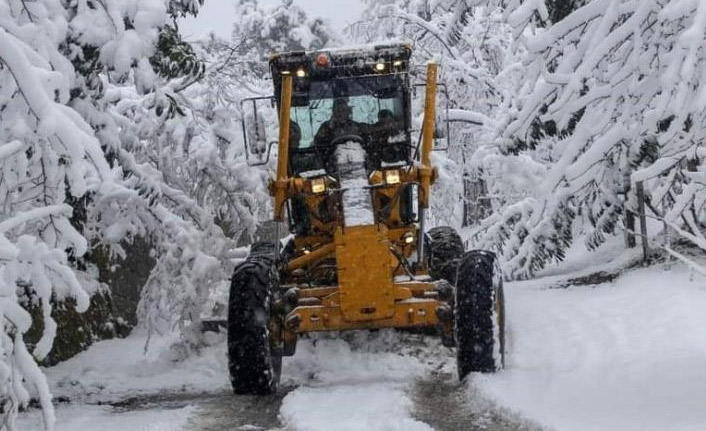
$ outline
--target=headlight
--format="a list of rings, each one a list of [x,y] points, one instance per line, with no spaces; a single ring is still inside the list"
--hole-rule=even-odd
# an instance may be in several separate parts
[[[395,184],[399,184],[400,182],[400,177],[399,170],[394,169],[396,170],[386,170],[384,174],[385,176],[385,182],[389,185]]]
[[[312,193],[317,194],[319,194],[325,192],[327,187],[326,186],[326,179],[323,177],[318,177],[320,178],[315,178],[311,180],[311,185]]]
[[[406,232],[402,237],[403,240],[405,244],[410,244],[414,242],[414,234],[411,232]]]

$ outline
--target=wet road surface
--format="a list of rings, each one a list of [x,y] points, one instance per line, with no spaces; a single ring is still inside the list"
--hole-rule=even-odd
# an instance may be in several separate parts
[[[187,393],[165,394],[132,398],[112,404],[118,410],[128,411],[157,409],[161,410],[178,409],[188,406],[195,407],[194,413],[189,419],[182,431],[242,431],[279,430],[283,427],[278,417],[282,399],[295,387],[282,387],[275,396],[235,396],[230,390],[213,393]]]
[[[284,424],[280,423],[279,413],[283,398],[296,387],[283,387],[275,396],[235,396],[229,391],[210,393],[190,394],[186,393],[166,394],[131,398],[112,405],[119,411],[159,409],[164,410],[194,406],[195,410],[185,426],[184,431],[272,431],[285,429]],[[526,421],[501,412],[486,402],[470,402],[468,388],[457,381],[455,375],[445,372],[433,372],[429,375],[416,381],[410,389],[410,396],[414,402],[413,418],[429,425],[437,431],[542,431],[539,427]]]
[[[466,385],[459,383],[455,375],[443,372],[435,372],[423,379],[417,381],[412,392],[412,398],[415,404],[414,418],[426,423],[438,431],[542,431],[535,425],[518,418],[513,418],[508,414],[501,413],[487,402],[471,402]]]

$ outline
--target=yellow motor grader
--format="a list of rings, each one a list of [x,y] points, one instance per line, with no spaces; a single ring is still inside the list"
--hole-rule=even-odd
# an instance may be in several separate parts
[[[504,315],[501,279],[494,254],[486,251],[465,251],[460,236],[450,227],[437,227],[425,232],[425,217],[436,172],[430,158],[435,136],[437,80],[437,64],[426,65],[424,115],[418,141],[412,123],[411,47],[403,43],[360,48],[281,53],[271,56],[269,61],[275,92],[271,106],[276,106],[279,123],[276,177],[270,183],[276,226],[287,222],[291,234],[286,241],[279,232],[274,240],[254,243],[247,258],[236,267],[232,278],[227,321],[229,368],[233,388],[237,394],[269,394],[277,389],[283,356],[293,356],[299,335],[313,332],[393,328],[429,328],[437,330],[445,346],[456,346],[459,378],[471,372],[492,372],[502,367],[504,355]],[[252,126],[243,126],[247,154],[262,152],[263,114],[254,109]],[[255,106],[256,98],[245,100]]]

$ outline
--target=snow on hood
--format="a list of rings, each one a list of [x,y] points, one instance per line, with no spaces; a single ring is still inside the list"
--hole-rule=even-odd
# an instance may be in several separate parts
[[[335,153],[341,184],[345,226],[358,226],[374,224],[374,214],[365,165],[366,152],[358,142],[348,142],[337,147]]]

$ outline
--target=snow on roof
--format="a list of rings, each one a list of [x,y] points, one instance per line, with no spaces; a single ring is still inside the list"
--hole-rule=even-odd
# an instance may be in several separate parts
[[[324,53],[341,57],[350,56],[359,56],[363,53],[373,53],[381,55],[392,54],[401,51],[411,53],[411,44],[400,41],[386,41],[366,44],[327,48],[323,48],[318,50],[306,51],[292,51],[277,53],[272,53],[270,57],[270,61],[279,58],[302,57],[312,57],[320,53]]]
[[[342,202],[344,213],[344,220],[345,226],[353,226],[370,225],[374,224],[374,213],[369,188],[369,183],[364,164],[366,155],[360,143],[350,141],[337,147],[335,153],[340,176],[341,188],[344,192],[342,195]]]

